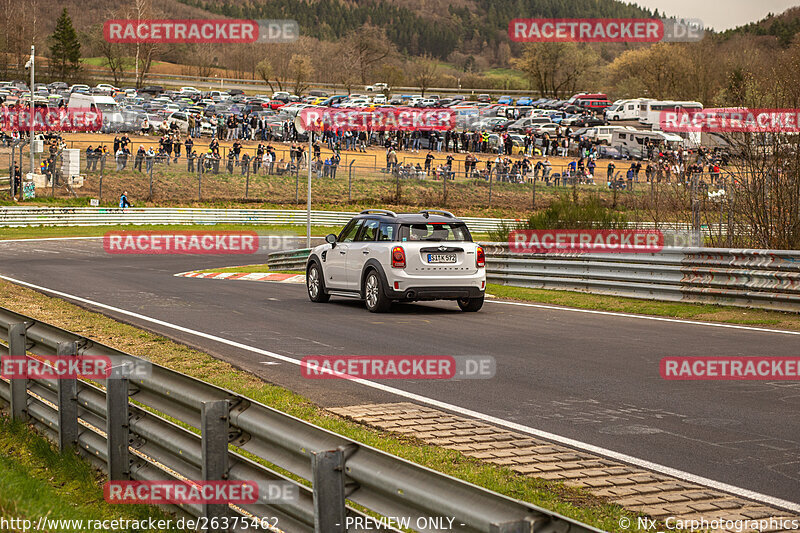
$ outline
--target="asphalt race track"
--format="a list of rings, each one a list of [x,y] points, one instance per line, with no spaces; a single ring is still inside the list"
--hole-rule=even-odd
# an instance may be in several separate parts
[[[297,360],[306,355],[491,355],[497,359],[496,377],[486,380],[452,380],[382,381],[383,385],[487,415],[798,504],[800,495],[800,382],[666,381],[659,376],[659,360],[665,356],[782,356],[800,353],[800,335],[751,328],[719,327],[681,322],[488,302],[480,313],[461,313],[453,302],[397,305],[389,315],[368,314],[361,302],[333,298],[329,304],[312,304],[303,285],[174,277],[175,272],[264,261],[265,257],[154,255],[150,256],[106,255],[100,239],[0,242],[0,275],[142,315],[136,316],[102,308],[104,313],[189,344],[328,406],[412,400],[389,391],[341,380],[309,380],[301,377],[299,367],[285,358]],[[150,318],[205,334],[177,330]]]

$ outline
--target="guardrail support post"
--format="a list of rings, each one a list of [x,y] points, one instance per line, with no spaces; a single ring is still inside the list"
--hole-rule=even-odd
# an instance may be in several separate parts
[[[10,379],[10,406],[12,420],[27,420],[27,379]],[[25,356],[27,339],[26,334],[26,328],[24,323],[16,323],[9,326],[8,341],[8,346],[9,356]]]
[[[312,456],[312,484],[313,490],[315,533],[345,533],[345,509],[344,452],[340,450],[315,452]]]
[[[78,436],[77,378],[63,378],[58,380],[58,442],[60,451],[64,451],[76,445]],[[59,343],[57,350],[57,356],[62,356],[64,357],[77,355],[77,346],[75,342]]]
[[[229,400],[204,402],[201,411],[202,465],[202,476],[204,481],[217,481],[226,479],[228,472],[229,417]],[[211,522],[211,518],[221,518],[228,515],[228,504],[203,504],[203,515],[209,519],[209,524],[220,522],[218,521]],[[210,531],[225,531],[227,530],[210,528]]]
[[[128,480],[130,468],[128,449],[129,443],[128,379],[123,377],[118,378],[112,376],[106,380],[106,410],[107,455],[108,459],[107,466],[109,480]]]
[[[521,520],[521,521],[491,524],[490,526],[489,533],[533,533],[535,523],[527,520]],[[550,531],[557,531],[559,530],[554,528]],[[542,528],[542,531],[547,531],[547,529]],[[538,527],[536,531],[539,531]]]

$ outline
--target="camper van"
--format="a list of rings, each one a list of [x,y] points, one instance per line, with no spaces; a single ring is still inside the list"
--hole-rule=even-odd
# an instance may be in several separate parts
[[[610,121],[629,120],[638,120],[640,115],[640,107],[642,99],[628,99],[628,100],[615,101],[613,105],[605,110],[606,119]]]
[[[68,109],[89,109],[93,111],[99,111],[102,115],[103,127],[102,132],[116,132],[121,130],[124,125],[124,119],[120,108],[117,102],[111,96],[83,94],[75,92],[71,94],[68,103]]]
[[[703,110],[703,104],[695,101],[671,101],[643,100],[640,105],[639,120],[641,124],[653,126],[654,129],[660,129],[660,114],[665,111],[696,110]]]
[[[617,129],[612,135],[611,146],[619,151],[622,155],[635,159],[643,159],[646,155],[646,144],[648,139],[656,146],[664,143],[668,149],[675,149],[683,144],[684,139],[678,135],[655,131],[635,131],[623,129]]]

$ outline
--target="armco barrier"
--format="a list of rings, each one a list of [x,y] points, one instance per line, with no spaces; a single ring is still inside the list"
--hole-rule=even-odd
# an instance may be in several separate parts
[[[700,248],[668,249],[658,253],[620,254],[579,253],[565,254],[518,254],[509,252],[507,243],[482,243],[486,252],[487,282],[511,286],[576,291],[644,299],[717,304],[800,313],[800,252],[791,251]],[[270,253],[268,263],[282,269],[303,270],[310,249]]]
[[[515,500],[439,473],[346,438],[219,387],[155,364],[149,377],[102,380],[96,383],[72,379],[0,379],[0,406],[9,409],[13,418],[29,421],[65,449],[73,447],[116,480],[215,480],[254,481],[261,486],[270,482],[287,482],[297,489],[298,498],[271,503],[260,497],[257,503],[228,507],[181,504],[175,511],[196,517],[241,516],[278,518],[278,530],[288,533],[337,533],[371,531],[399,532],[392,528],[345,527],[345,516],[364,517],[363,513],[347,505],[346,500],[382,516],[409,517],[413,525],[421,517],[454,517],[454,531],[469,533],[583,533],[597,530],[519,500]],[[81,336],[0,307],[0,339],[7,341],[8,353],[45,355],[118,357],[137,364],[142,360]],[[306,482],[299,482],[277,473],[265,464],[275,465]],[[184,428],[164,417],[170,417],[199,431]],[[423,527],[414,529],[419,532],[440,531]]]
[[[124,209],[101,207],[41,207],[11,206],[0,208],[0,227],[47,226],[143,225],[234,224],[269,225],[306,225],[306,210],[230,209],[192,208],[128,208]],[[521,221],[515,219],[482,218],[476,217],[458,217],[467,224],[473,233],[485,233],[500,228],[504,223],[511,228]],[[311,210],[312,225],[343,227],[356,213],[352,212]],[[659,229],[687,232],[691,229],[689,225],[681,223],[657,224],[650,222],[630,222],[629,227],[643,229]],[[717,225],[703,227],[704,234],[717,234],[720,229]]]
[[[277,225],[305,225],[307,218],[306,210],[228,209],[182,208],[128,208],[124,209],[96,207],[31,207],[13,206],[0,209],[0,227],[43,226],[59,226],[118,225],[227,224]],[[312,226],[343,226],[358,213],[350,212],[311,210]],[[517,222],[512,219],[501,219],[461,217],[473,232],[486,232],[499,228],[502,223],[511,224]]]

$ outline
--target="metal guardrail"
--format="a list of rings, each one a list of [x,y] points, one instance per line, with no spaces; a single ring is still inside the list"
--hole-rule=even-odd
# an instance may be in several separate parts
[[[307,216],[305,210],[229,209],[182,208],[128,208],[124,209],[97,207],[33,207],[12,206],[0,208],[0,227],[43,226],[72,225],[76,226],[99,225],[122,225],[223,224],[284,225],[305,225]],[[343,226],[358,213],[352,212],[326,211],[311,210],[312,226]],[[502,219],[461,217],[473,232],[486,232],[499,228],[503,223],[512,224],[518,222],[512,219]]]
[[[522,255],[509,252],[507,243],[486,243],[487,282],[522,287],[568,290],[646,299],[716,304],[800,313],[800,251],[706,248],[676,248],[648,254],[562,254]]]
[[[520,254],[510,252],[507,243],[481,243],[486,253],[487,282],[511,286],[575,291],[645,299],[714,304],[800,313],[800,251],[701,248],[666,249],[657,253],[617,254],[608,253]],[[309,249],[271,253],[268,258],[269,267],[287,270],[304,270]]]
[[[295,270],[304,271],[306,266],[307,259],[312,250],[309,248],[295,250],[275,252],[268,254],[268,265],[271,270]]]
[[[237,394],[158,365],[147,363],[153,371],[146,377],[108,379],[93,383],[74,379],[0,379],[0,405],[9,409],[13,418],[27,420],[65,449],[73,447],[116,480],[232,480],[257,482],[260,486],[277,482],[288,483],[298,491],[296,499],[274,502],[260,497],[256,504],[231,506],[205,506],[182,504],[175,511],[196,517],[233,516],[277,517],[279,530],[289,532],[341,533],[367,530],[398,532],[392,528],[345,527],[345,516],[362,517],[366,515],[346,503],[350,502],[378,515],[411,518],[413,524],[422,517],[453,517],[456,531],[468,533],[600,532],[587,526],[519,500],[515,500],[415,464],[351,440]],[[86,338],[0,307],[0,338],[7,341],[9,355],[24,355],[103,356],[134,364],[143,364],[143,360]],[[300,482],[280,474],[266,464],[280,468],[305,481]],[[425,526],[413,528],[422,533],[440,530]],[[167,420],[166,416],[190,427],[193,431]]]
[[[124,209],[103,207],[43,207],[9,206],[0,208],[0,227],[51,226],[135,225],[240,224],[265,225],[306,225],[306,210],[232,209],[193,208],[128,208]],[[459,217],[473,233],[485,233],[499,229],[503,224],[512,227],[520,223],[519,219],[482,218],[478,217]],[[357,212],[312,210],[312,226],[344,226]],[[691,232],[691,225],[682,223],[630,222],[628,227],[642,229],[660,229],[681,232]],[[719,231],[719,225],[703,226],[703,234],[713,234]]]

